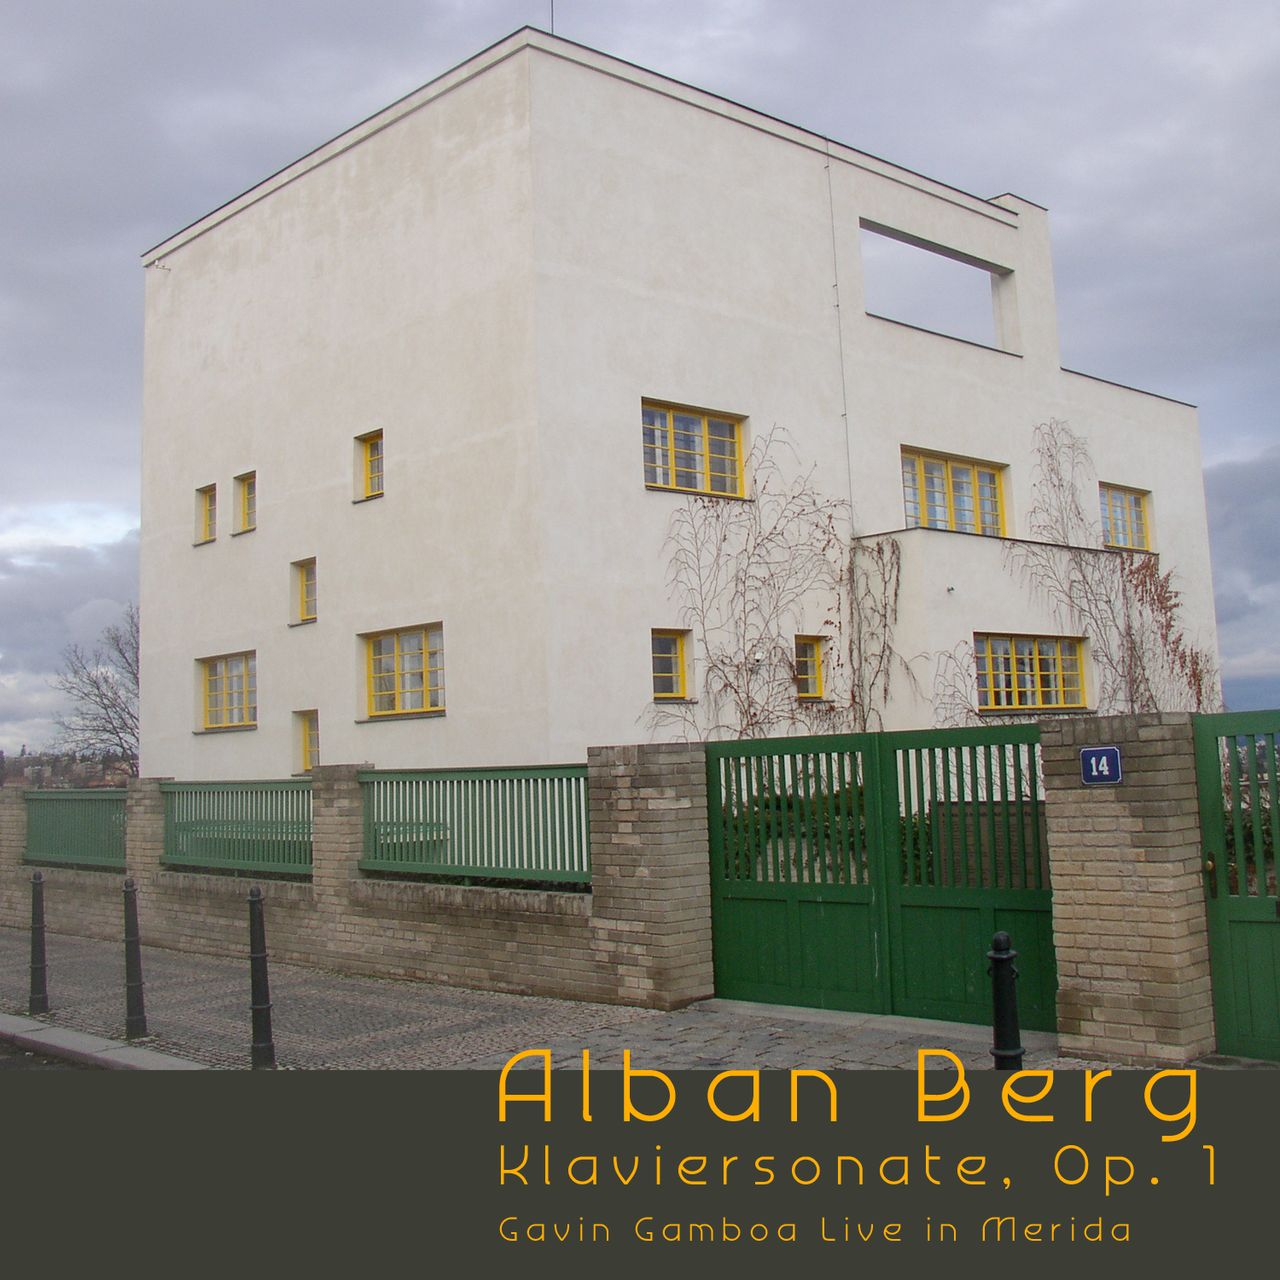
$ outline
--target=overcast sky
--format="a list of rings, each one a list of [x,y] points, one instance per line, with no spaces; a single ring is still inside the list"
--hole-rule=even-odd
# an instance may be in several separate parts
[[[1063,365],[1199,405],[1227,700],[1233,708],[1280,705],[1280,343],[1280,5],[1272,0],[677,0],[557,0],[556,33],[746,104],[982,196],[1012,191],[1050,208]],[[0,0],[0,432],[0,750],[36,749],[52,740],[57,698],[47,684],[67,643],[89,644],[136,594],[143,251],[310,149],[522,25],[549,26],[546,0]]]

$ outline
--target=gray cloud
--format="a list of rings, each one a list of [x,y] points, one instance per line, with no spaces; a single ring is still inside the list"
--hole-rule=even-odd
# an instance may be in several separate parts
[[[34,747],[48,743],[54,732],[52,720],[63,700],[48,685],[59,668],[61,650],[73,643],[92,650],[103,628],[119,622],[126,604],[137,599],[137,565],[138,539],[136,531],[115,543],[96,547],[49,546],[20,554],[0,553],[0,750],[17,751],[23,741]]]

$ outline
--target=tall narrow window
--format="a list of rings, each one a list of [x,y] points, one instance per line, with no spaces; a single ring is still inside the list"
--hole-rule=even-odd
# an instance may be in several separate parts
[[[295,596],[295,622],[313,622],[317,615],[317,578],[315,557],[293,563]]]
[[[236,532],[246,532],[256,528],[256,472],[248,472],[235,477],[236,509]]]
[[[437,712],[445,710],[442,625],[433,625],[379,633],[366,636],[368,715],[387,716],[416,712]]]
[[[722,496],[742,496],[744,489],[743,467],[742,420],[730,416],[644,402],[642,406],[642,424],[645,482],[647,486]]]
[[[823,698],[822,638],[811,636],[796,636],[795,641],[795,678],[798,698],[808,700],[817,700]]]
[[[357,438],[358,454],[357,495],[361,498],[371,498],[381,496],[384,492],[384,442],[383,433],[380,429]]]
[[[1017,636],[975,635],[974,639],[979,711],[1082,708],[1085,704],[1080,641],[1074,638]]]
[[[212,484],[196,489],[196,521],[195,540],[197,544],[216,539],[217,513],[216,485]]]
[[[1001,537],[1004,531],[1001,466],[902,450],[902,474],[906,527],[930,527]]]
[[[1142,491],[1102,483],[1099,487],[1103,540],[1107,546],[1141,550],[1149,550],[1150,544],[1147,511],[1147,494]]]
[[[651,634],[651,653],[653,696],[655,700],[684,699],[687,695],[686,632],[655,630]]]
[[[320,763],[320,748],[318,714],[317,710],[308,710],[294,713],[298,736],[300,772],[309,772]]]
[[[201,663],[203,674],[203,721],[205,729],[247,727],[256,725],[257,715],[256,686],[256,655],[253,651],[204,659]]]

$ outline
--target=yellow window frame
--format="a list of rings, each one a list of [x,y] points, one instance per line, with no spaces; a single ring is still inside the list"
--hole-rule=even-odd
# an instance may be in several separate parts
[[[307,773],[320,763],[318,712],[314,709],[296,713],[299,730],[301,772]]]
[[[1099,483],[1099,495],[1104,545],[1127,550],[1150,550],[1150,522],[1148,504],[1149,492],[1107,483]]]
[[[802,700],[821,700],[824,696],[824,673],[822,656],[824,637],[797,635],[795,639],[794,671],[798,697]]]
[[[687,633],[683,631],[654,629],[651,633],[651,672],[654,701],[687,700],[687,658],[686,645]],[[670,682],[670,688],[659,689],[660,682]]]
[[[1087,705],[1082,638],[1076,637],[1008,634],[974,634],[975,667],[979,713],[1084,709]]]
[[[256,472],[250,471],[235,477],[236,495],[236,508],[237,532],[247,532],[256,528]]]
[[[217,510],[216,483],[196,488],[196,540],[197,544],[216,540]]]
[[[908,527],[940,528],[996,537],[1006,537],[1005,498],[1003,493],[1005,465],[977,459],[935,453],[904,447],[901,451],[905,517]],[[930,465],[943,468],[946,518],[934,519],[930,511],[926,476]],[[957,499],[957,479],[960,472],[967,472],[973,528],[967,529],[962,526]],[[994,501],[994,520],[988,517],[984,504],[984,477],[991,477],[987,488]],[[916,511],[913,522],[908,486],[909,475],[914,486]]]
[[[360,463],[361,495],[365,498],[381,497],[385,491],[385,459],[384,436],[382,429],[357,437],[357,441],[360,446]]]
[[[317,616],[317,580],[316,559],[312,557],[295,563],[297,594],[297,621],[304,622],[314,621]]]
[[[737,416],[644,399],[642,403],[642,435],[646,487],[718,497],[741,498],[745,493],[743,419]],[[677,439],[682,436],[694,436],[698,442],[694,449],[677,449]],[[680,484],[677,477],[697,472],[698,484]],[[689,421],[683,430],[676,425],[678,417]],[[730,429],[728,434],[712,430],[714,425]],[[723,445],[732,444],[732,453],[726,452]],[[717,462],[730,465],[713,466]]]
[[[251,727],[257,724],[256,670],[256,650],[201,659],[203,726],[206,730]]]
[[[440,714],[445,711],[443,655],[443,627],[441,622],[419,626],[369,634],[365,636],[368,717],[380,719],[406,715]],[[419,698],[422,705],[412,705]]]

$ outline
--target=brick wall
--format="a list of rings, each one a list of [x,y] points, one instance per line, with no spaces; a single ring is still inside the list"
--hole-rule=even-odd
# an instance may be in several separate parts
[[[405,977],[526,994],[542,994],[670,1008],[712,993],[704,763],[699,747],[646,746],[593,750],[588,788],[593,876],[590,894],[380,880],[366,877],[358,869],[363,837],[357,765],[321,766],[313,776],[313,874],[310,882],[263,881],[270,953],[279,959],[380,976]],[[163,865],[163,810],[158,778],[128,783],[126,868],[137,883],[141,935],[145,943],[204,953],[243,954],[247,947],[247,878],[168,870]],[[116,939],[122,931],[122,874],[45,866],[47,923],[50,931]],[[19,787],[0,788],[0,923],[24,928],[29,920],[30,867],[24,865],[25,807]]]
[[[1188,1060],[1215,1047],[1191,718],[1184,713],[1129,717],[1077,718],[1041,722],[1059,988],[1058,1023],[1061,1049],[1065,1054],[1135,1064]],[[1083,786],[1080,777],[1080,747],[1115,744],[1121,751],[1124,781],[1118,786]]]

